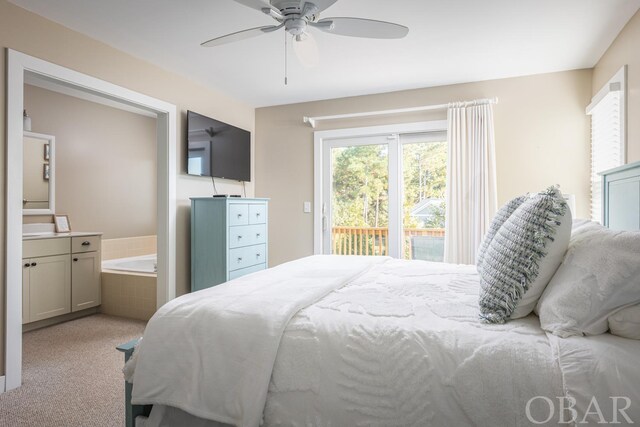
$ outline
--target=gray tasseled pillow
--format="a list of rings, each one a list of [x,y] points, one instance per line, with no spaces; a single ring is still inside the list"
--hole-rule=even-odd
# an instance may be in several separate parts
[[[478,250],[476,265],[479,272],[481,271],[486,250],[500,228],[504,223],[512,214],[528,197],[526,194],[515,198],[508,202],[497,211],[483,240]]]
[[[511,318],[524,317],[532,311],[540,296],[561,262],[567,248],[571,231],[571,214],[562,195],[557,187],[549,187],[546,191],[527,198],[500,227],[486,249],[480,271],[481,287],[479,304],[481,321],[488,323],[502,323]]]

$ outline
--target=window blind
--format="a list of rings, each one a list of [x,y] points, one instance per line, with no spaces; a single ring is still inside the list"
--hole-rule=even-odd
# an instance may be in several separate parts
[[[622,93],[619,89],[607,93],[593,108],[590,113],[591,117],[591,197],[590,210],[592,220],[602,223],[602,184],[600,172],[622,165],[624,161],[623,122],[623,110]]]

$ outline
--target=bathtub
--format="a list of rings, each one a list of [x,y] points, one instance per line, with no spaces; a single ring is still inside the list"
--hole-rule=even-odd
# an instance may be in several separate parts
[[[105,314],[148,321],[156,311],[157,278],[156,273],[157,258],[156,254],[106,260],[102,262],[101,285],[101,312]]]
[[[153,274],[157,273],[157,254],[148,255],[108,260],[102,262],[102,270],[108,270],[125,271],[129,272]]]

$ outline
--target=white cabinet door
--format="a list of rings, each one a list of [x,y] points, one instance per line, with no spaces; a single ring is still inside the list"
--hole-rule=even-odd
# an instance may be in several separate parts
[[[76,253],[71,255],[72,261],[72,292],[71,303],[73,312],[97,306],[101,304],[100,259],[99,252],[88,252],[86,253]]]
[[[69,255],[63,255],[33,258],[30,259],[28,286],[29,288],[29,321],[32,322],[68,313],[71,311],[71,268]]]

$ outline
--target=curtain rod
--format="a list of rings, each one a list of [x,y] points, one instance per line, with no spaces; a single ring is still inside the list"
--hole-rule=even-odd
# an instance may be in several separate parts
[[[450,106],[458,106],[462,107],[474,105],[491,104],[498,104],[498,97],[486,99],[481,99],[470,101],[457,102],[442,104],[396,109],[354,113],[335,115],[311,117],[305,116],[303,118],[303,122],[310,125],[314,129],[319,121],[334,120],[351,118],[368,117],[405,113],[426,111],[435,110],[446,109]]]

